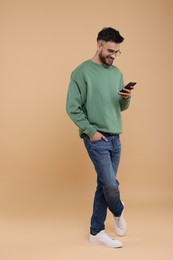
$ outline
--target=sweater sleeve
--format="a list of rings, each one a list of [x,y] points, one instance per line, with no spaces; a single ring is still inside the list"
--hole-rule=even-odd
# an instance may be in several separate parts
[[[127,98],[129,99],[125,99],[122,97],[121,96],[119,102],[121,111],[123,111],[127,109],[128,109],[129,105],[130,105],[131,97]],[[124,88],[125,84],[124,83],[123,75],[121,74],[120,88],[119,91],[123,88]]]
[[[79,128],[82,132],[86,134],[90,137],[94,135],[95,134],[97,130],[92,126],[86,117],[86,115],[84,111],[84,102],[86,97],[84,89],[86,89],[86,86],[82,85],[86,83],[82,82],[79,82],[83,84],[79,86],[79,84],[75,79],[71,78],[68,90],[67,98],[66,103],[66,110],[69,116],[72,120]]]
[[[127,109],[128,109],[129,105],[130,105],[131,97],[127,98],[129,99],[124,99],[122,96],[120,100],[120,105],[121,111],[123,111]]]

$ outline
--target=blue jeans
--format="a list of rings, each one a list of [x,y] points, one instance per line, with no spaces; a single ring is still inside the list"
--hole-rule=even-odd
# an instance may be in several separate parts
[[[106,219],[107,211],[107,207],[111,211],[114,216],[119,217],[122,212],[124,207],[120,199],[119,183],[116,177],[120,159],[121,149],[121,144],[120,140],[119,135],[108,136],[105,134],[108,141],[100,140],[96,141],[92,141],[85,135],[83,139],[85,146],[92,161],[94,165],[97,175],[97,186],[94,199],[93,209],[93,213],[91,219],[90,234],[95,235],[106,228],[104,223]]]

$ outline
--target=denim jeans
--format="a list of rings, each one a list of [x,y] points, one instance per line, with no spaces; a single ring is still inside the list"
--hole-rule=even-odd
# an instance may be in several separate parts
[[[93,209],[93,213],[91,218],[91,222],[90,233],[94,235],[105,229],[105,223],[107,212],[107,207],[111,211],[114,216],[119,217],[124,209],[123,205],[120,199],[119,183],[116,177],[120,159],[121,149],[121,144],[120,140],[119,135],[115,135],[109,136],[105,135],[108,141],[100,140],[96,141],[92,141],[85,135],[83,139],[85,146],[92,161],[94,165],[97,175],[97,186],[94,199]]]

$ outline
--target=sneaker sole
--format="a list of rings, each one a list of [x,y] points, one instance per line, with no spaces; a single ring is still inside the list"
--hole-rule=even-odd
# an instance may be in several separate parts
[[[90,241],[89,239],[89,243],[93,245],[100,245],[105,246],[111,248],[121,248],[122,246],[123,245],[115,246],[106,245],[100,242]]]

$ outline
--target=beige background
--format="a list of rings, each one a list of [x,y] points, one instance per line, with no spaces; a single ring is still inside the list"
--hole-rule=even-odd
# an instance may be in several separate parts
[[[74,0],[70,1],[40,0],[0,0],[0,29],[1,33],[0,50],[0,116],[1,120],[0,135],[0,248],[1,259],[33,260],[56,259],[96,259],[114,258],[121,259],[140,259],[150,257],[154,259],[173,259],[172,243],[173,230],[172,221],[173,215],[172,162],[173,134],[172,111],[172,48],[173,44],[172,27],[173,4],[171,0],[148,0],[94,1]],[[89,223],[95,186],[95,172],[78,134],[78,130],[66,114],[65,109],[66,95],[71,71],[80,63],[92,57],[96,50],[96,39],[98,31],[107,25],[118,29],[125,38],[122,48],[122,55],[114,62],[124,73],[125,82],[134,81],[138,82],[134,92],[131,107],[123,113],[124,132],[121,137],[123,148],[119,176],[122,197],[126,205],[126,217],[128,224],[128,235],[121,239],[125,246],[118,251],[101,247],[94,247],[88,244]],[[107,221],[107,231],[113,235],[113,220],[109,213]]]

